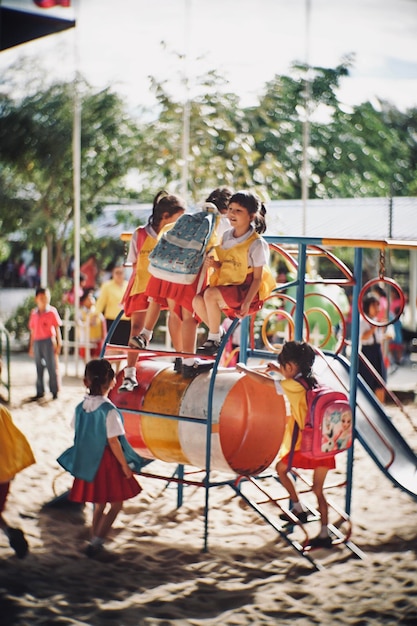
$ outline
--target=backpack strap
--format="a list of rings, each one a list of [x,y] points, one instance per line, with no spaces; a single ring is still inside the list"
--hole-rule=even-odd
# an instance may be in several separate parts
[[[298,423],[294,419],[294,423],[295,422],[293,431],[290,451],[288,460],[287,473],[291,471],[296,444],[297,440],[300,430]],[[307,390],[309,389],[309,385],[303,376],[298,376],[295,380],[298,382]]]

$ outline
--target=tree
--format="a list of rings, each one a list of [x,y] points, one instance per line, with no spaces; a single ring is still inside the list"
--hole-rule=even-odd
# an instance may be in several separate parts
[[[72,135],[75,85],[71,83],[57,83],[17,100],[6,98],[1,101],[0,116],[0,176],[5,185],[2,193],[0,218],[3,236],[12,230],[21,230],[34,250],[39,250],[46,244],[49,254],[48,283],[52,285],[56,275],[63,271],[72,251],[73,199]],[[125,195],[124,176],[135,163],[138,128],[126,111],[121,98],[107,89],[95,93],[81,80],[77,87],[80,98],[82,113],[81,152],[81,216],[83,228],[91,223],[100,211],[106,195]],[[85,227],[82,232],[88,243],[89,231]]]

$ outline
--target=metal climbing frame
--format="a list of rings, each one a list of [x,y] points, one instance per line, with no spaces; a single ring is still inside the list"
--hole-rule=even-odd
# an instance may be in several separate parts
[[[322,252],[328,255],[322,246],[355,247],[353,273],[338,265],[345,277],[341,283],[353,285],[352,345],[350,376],[350,401],[354,418],[356,402],[356,384],[358,369],[359,331],[359,312],[358,303],[361,291],[362,253],[364,248],[376,248],[384,250],[388,248],[417,248],[417,242],[405,242],[389,240],[370,241],[358,240],[279,237],[265,237],[271,246],[289,245],[296,247],[298,261],[294,266],[297,272],[296,280],[277,287],[276,293],[290,286],[296,287],[296,302],[294,310],[294,339],[301,340],[305,323],[304,305],[306,278],[306,265],[309,247],[316,254]],[[205,488],[204,527],[204,551],[208,549],[209,492],[211,487],[228,484],[269,524],[280,534],[282,538],[313,565],[317,569],[321,568],[304,548],[305,541],[290,538],[288,528],[279,524],[276,520],[276,516],[266,513],[264,509],[265,500],[258,501],[258,497],[246,496],[246,484],[256,487],[256,491],[261,494],[268,503],[272,502],[281,509],[278,499],[268,493],[260,484],[265,477],[261,475],[257,477],[239,476],[234,481],[211,482],[211,436],[213,424],[213,398],[217,373],[225,345],[237,326],[238,320],[235,320],[227,331],[215,360],[208,387],[206,418],[203,420],[207,429],[205,473],[202,481],[191,481],[185,478],[183,466],[179,465],[177,471],[171,476],[158,476],[142,472],[148,476],[178,483],[178,504],[182,503],[182,484],[193,484]],[[249,346],[249,317],[242,321],[240,356],[242,362],[251,357],[271,358],[271,353],[256,349],[253,344]],[[345,500],[345,511],[340,511],[333,505],[343,523],[349,524],[351,503],[354,443],[347,455],[347,474]],[[357,556],[361,558],[363,554],[350,540],[350,529],[344,533],[335,523],[330,529],[336,542],[342,543]],[[120,346],[109,344],[114,327],[112,325],[102,351],[102,357],[109,350],[120,350]],[[163,415],[138,409],[137,414],[180,420],[186,418],[174,415]],[[307,534],[303,525],[294,518],[294,525],[298,527],[305,540]],[[168,353],[147,351],[147,358]],[[302,477],[307,490],[311,487]],[[202,421],[190,415],[187,419]],[[312,517],[317,516],[317,512],[310,510]],[[171,351],[168,356],[176,356]]]

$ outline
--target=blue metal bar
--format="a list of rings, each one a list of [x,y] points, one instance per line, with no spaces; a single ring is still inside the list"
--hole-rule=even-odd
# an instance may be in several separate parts
[[[295,339],[301,342],[303,335],[304,309],[305,285],[306,263],[307,252],[307,248],[305,244],[299,244],[298,280],[296,298],[295,323]]]
[[[356,399],[357,393],[357,382],[359,359],[359,313],[358,302],[362,284],[362,266],[363,252],[362,248],[355,248],[354,263],[354,269],[353,271],[355,282],[353,289],[352,304],[351,348],[350,363],[350,392],[349,397],[353,418],[353,433],[355,432]],[[352,446],[348,449],[347,460],[347,479],[345,495],[345,511],[349,516],[351,511],[352,483],[353,477],[353,464],[355,436],[353,435],[352,442]]]

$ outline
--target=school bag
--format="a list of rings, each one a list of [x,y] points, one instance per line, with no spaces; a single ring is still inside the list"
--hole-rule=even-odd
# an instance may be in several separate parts
[[[341,391],[337,391],[324,385],[319,384],[311,390],[303,377],[296,380],[305,387],[307,399],[307,412],[304,429],[302,430],[300,450],[307,458],[319,460],[331,457],[349,448],[352,443],[353,416],[347,395]],[[288,468],[291,469],[295,447],[300,428],[296,422],[293,433]]]
[[[171,229],[163,234],[149,256],[149,272],[155,277],[175,283],[186,284],[193,283],[200,271],[212,233],[216,224],[217,216],[207,211],[202,211],[192,214],[184,214],[176,221]]]

